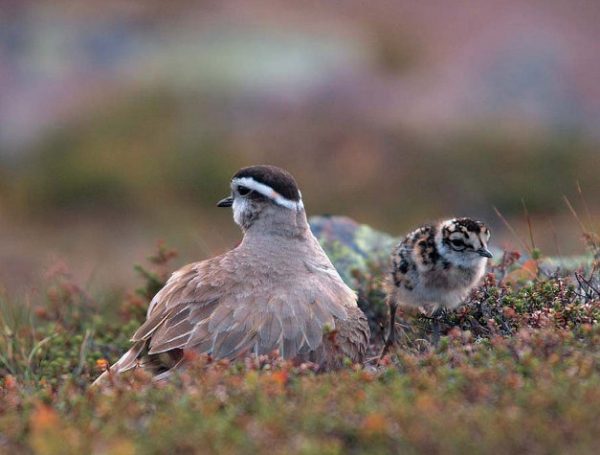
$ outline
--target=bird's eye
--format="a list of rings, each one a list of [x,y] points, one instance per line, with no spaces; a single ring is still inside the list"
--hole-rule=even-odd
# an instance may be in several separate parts
[[[244,186],[238,186],[237,190],[240,195],[243,196],[244,196],[250,193],[251,191],[250,189]]]
[[[463,240],[459,239],[452,239],[451,242],[453,246],[458,247],[463,247],[465,246],[465,242]]]

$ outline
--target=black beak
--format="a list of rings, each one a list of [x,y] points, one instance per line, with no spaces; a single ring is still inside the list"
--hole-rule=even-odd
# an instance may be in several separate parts
[[[492,258],[493,256],[491,252],[487,249],[485,248],[481,248],[477,250],[477,253],[481,256],[489,258]]]
[[[217,207],[230,207],[233,205],[233,201],[234,201],[233,197],[228,197],[224,199],[223,199],[217,203]]]

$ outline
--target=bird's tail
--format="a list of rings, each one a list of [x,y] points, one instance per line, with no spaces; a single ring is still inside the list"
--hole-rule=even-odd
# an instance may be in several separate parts
[[[122,373],[131,369],[138,365],[138,360],[146,348],[148,341],[146,340],[142,340],[135,343],[116,363],[111,366],[92,383],[92,386],[96,386],[103,383],[110,377],[114,378]]]

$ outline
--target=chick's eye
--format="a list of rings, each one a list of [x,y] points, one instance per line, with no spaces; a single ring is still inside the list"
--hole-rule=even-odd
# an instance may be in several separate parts
[[[460,239],[452,239],[451,242],[453,246],[460,247],[464,247],[465,245],[464,241]]]
[[[244,186],[238,186],[238,190],[237,188],[238,193],[242,196],[244,196],[250,193],[251,190],[248,188]]]

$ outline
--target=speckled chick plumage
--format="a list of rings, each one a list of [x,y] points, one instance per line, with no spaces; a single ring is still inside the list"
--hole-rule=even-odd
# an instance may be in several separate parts
[[[484,223],[468,218],[457,218],[430,225],[423,226],[408,234],[394,250],[391,257],[391,269],[386,283],[390,307],[409,306],[415,307],[422,306],[434,309],[445,308],[452,309],[460,305],[474,286],[481,280],[486,268],[487,258],[493,257],[487,247],[491,232]]]

